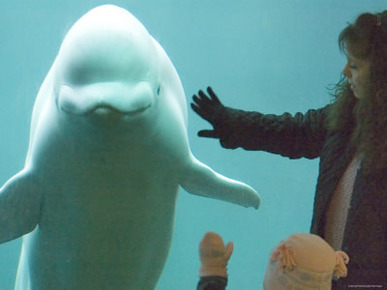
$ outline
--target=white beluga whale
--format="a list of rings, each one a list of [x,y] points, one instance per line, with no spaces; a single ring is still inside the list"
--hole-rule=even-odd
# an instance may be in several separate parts
[[[0,191],[0,243],[24,236],[15,288],[19,290],[86,289],[154,289],[167,259],[171,243],[177,195],[180,186],[190,193],[258,209],[260,201],[258,194],[249,186],[222,176],[197,160],[191,152],[187,135],[187,109],[183,87],[172,63],[162,48],[149,34],[140,22],[126,10],[112,5],[104,5],[91,10],[73,25],[65,37],[55,60],[40,89],[33,108],[29,146],[24,168],[4,184]]]

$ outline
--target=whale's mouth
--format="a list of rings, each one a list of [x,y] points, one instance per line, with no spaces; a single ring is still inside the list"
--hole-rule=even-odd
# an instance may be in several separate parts
[[[129,88],[125,85],[113,83],[106,83],[78,88],[62,85],[57,102],[58,107],[67,114],[105,117],[112,116],[123,115],[131,117],[139,116],[151,108],[155,101],[155,96],[159,90],[154,90],[148,83],[144,82],[135,86],[135,88]]]
[[[83,113],[90,115],[101,116],[101,117],[113,115],[121,115],[130,116],[132,117],[140,115],[152,106],[150,105],[145,105],[142,107],[136,108],[132,108],[128,110],[125,110],[119,109],[111,105],[107,104],[98,104]],[[61,109],[65,110],[67,109],[63,108]]]
[[[96,104],[92,104],[81,106],[76,106],[73,104],[66,103],[60,105],[61,110],[69,114],[78,115],[107,117],[120,115],[129,117],[133,117],[138,116],[145,112],[151,107],[151,103],[146,103],[136,106],[126,106],[128,107],[117,106],[107,103],[101,104],[97,102]]]

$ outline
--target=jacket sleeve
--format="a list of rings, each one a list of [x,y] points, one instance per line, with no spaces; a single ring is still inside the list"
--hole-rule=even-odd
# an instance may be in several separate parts
[[[282,155],[293,159],[305,157],[310,159],[319,157],[322,148],[324,144],[327,132],[325,124],[326,116],[329,105],[323,108],[315,110],[309,110],[305,114],[299,113],[293,115],[289,113],[285,113],[281,115],[263,114],[256,112],[250,112],[228,108],[227,107],[222,117],[223,121],[223,125],[220,131],[220,141],[223,148],[234,149],[240,147],[247,150],[259,150]]]

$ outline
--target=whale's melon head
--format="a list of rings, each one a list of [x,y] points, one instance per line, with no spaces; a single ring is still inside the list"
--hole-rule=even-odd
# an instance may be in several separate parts
[[[105,5],[96,8],[87,13],[74,24],[67,34],[62,44],[56,60],[54,87],[55,99],[58,109],[68,114],[105,116],[121,114],[131,117],[139,116],[149,110],[157,104],[157,99],[160,93],[161,86],[159,76],[159,54],[151,36],[140,22],[126,10],[112,5]]]

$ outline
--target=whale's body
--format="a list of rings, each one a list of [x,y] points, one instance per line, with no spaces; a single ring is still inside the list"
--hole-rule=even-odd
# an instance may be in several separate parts
[[[126,10],[110,5],[94,8],[76,22],[65,37],[57,57],[38,94],[33,110],[29,148],[24,169],[7,181],[0,191],[0,243],[24,236],[15,290],[38,289],[154,289],[167,258],[171,242],[177,193],[180,185],[190,193],[223,200],[246,206],[259,207],[259,198],[255,191],[245,184],[225,178],[198,161],[191,153],[187,136],[187,115],[184,91],[174,67],[162,48],[148,33],[141,23]]]

